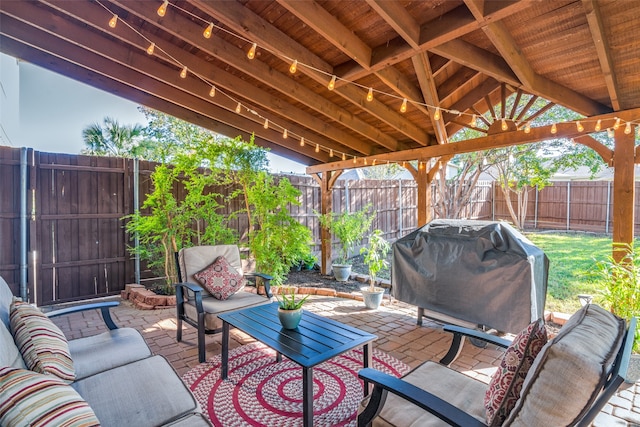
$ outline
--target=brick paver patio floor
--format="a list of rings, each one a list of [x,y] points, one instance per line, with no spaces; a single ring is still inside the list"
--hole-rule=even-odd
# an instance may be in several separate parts
[[[379,310],[367,310],[361,301],[343,298],[313,296],[304,308],[375,334],[379,337],[374,343],[374,347],[386,352],[413,367],[427,360],[437,360],[445,354],[450,344],[451,335],[443,332],[439,324],[426,320],[422,326],[416,326],[416,307],[395,301],[387,301]],[[140,310],[133,307],[129,301],[123,301],[120,306],[112,309],[113,318],[120,327],[133,327],[141,332],[153,353],[165,356],[181,376],[198,363],[196,330],[186,324],[183,334],[183,342],[177,343],[175,339],[176,332],[175,309]],[[593,426],[640,426],[640,381],[634,385],[624,385],[596,419]],[[486,382],[502,358],[502,350],[492,346],[481,349],[466,342],[461,354],[451,367]],[[70,339],[91,335],[105,330],[99,312],[95,310],[53,319]],[[206,349],[208,358],[220,352],[220,334],[206,336]],[[232,328],[230,346],[233,348],[255,341],[250,337]]]

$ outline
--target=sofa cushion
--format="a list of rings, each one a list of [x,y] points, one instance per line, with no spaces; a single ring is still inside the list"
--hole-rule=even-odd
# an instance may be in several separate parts
[[[221,300],[225,300],[238,291],[244,286],[244,276],[234,269],[224,256],[218,256],[215,261],[202,270],[193,275],[209,292],[215,298]]]
[[[271,302],[269,298],[251,292],[240,291],[233,295],[228,299],[224,301],[216,299],[210,296],[202,298],[202,302],[205,313],[205,328],[208,330],[214,330],[222,327],[222,323],[217,316],[223,313],[235,310],[259,305],[266,304]],[[188,300],[184,306],[186,316],[192,320],[197,321],[197,310],[193,300]]]
[[[438,363],[427,361],[404,376],[403,380],[422,388],[470,414],[482,422],[485,420],[485,409],[483,403],[483,397],[486,391],[486,384],[479,381],[470,380],[468,376],[448,368]],[[378,417],[374,419],[373,426],[396,426],[400,427],[411,426],[429,427],[442,426],[447,424],[435,416],[415,405],[389,392],[384,406]]]
[[[73,381],[75,377],[73,363],[66,338],[60,329],[38,309],[26,303],[15,302],[11,305],[10,314],[10,323],[15,342],[28,368],[40,373],[54,375],[66,381]]]
[[[150,357],[151,353],[143,338],[139,332],[132,328],[120,328],[91,336],[69,341],[69,347],[75,370],[76,380],[142,359]]]
[[[168,362],[161,356],[154,356],[102,372],[76,381],[71,386],[89,403],[103,426],[134,426],[138,427],[163,425],[181,418],[196,411],[198,407],[194,397]]]
[[[6,367],[1,367],[0,372],[0,384],[3,385],[0,392],[0,425],[9,427],[14,426],[32,426],[81,427],[100,426],[99,422],[91,408],[70,385],[66,384],[58,378],[26,370]]]
[[[26,369],[26,366],[11,334],[3,322],[0,322],[0,366],[5,366],[17,368]]]
[[[14,300],[14,296],[11,290],[5,280],[0,275],[0,320],[8,329],[10,324],[9,321],[9,316],[10,306],[13,300]]]
[[[535,358],[547,342],[547,336],[543,318],[533,322],[515,337],[512,343],[506,350],[499,368],[494,374],[489,384],[484,401],[487,413],[487,423],[491,426],[500,426],[514,407],[520,396],[522,386],[527,373],[533,363]]]
[[[625,321],[596,305],[587,305],[572,316],[561,329],[556,337],[545,345],[526,376],[521,393],[521,397],[506,421],[504,425],[523,426],[549,426],[572,425],[585,414],[597,396],[596,390],[603,384],[612,366],[625,334]]]

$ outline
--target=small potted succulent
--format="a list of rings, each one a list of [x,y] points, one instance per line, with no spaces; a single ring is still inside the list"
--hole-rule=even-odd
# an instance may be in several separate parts
[[[304,296],[302,299],[296,300],[295,289],[291,288],[290,294],[283,293],[279,299],[277,294],[275,295],[279,305],[278,312],[278,317],[283,328],[288,329],[296,329],[302,317],[303,308],[302,307],[309,295]]]
[[[364,255],[364,263],[367,265],[369,273],[369,286],[361,288],[366,308],[377,309],[381,304],[384,292],[383,288],[375,286],[377,274],[388,267],[388,263],[386,258],[391,248],[390,244],[384,239],[382,230],[376,229],[370,234],[368,246],[362,248],[360,253]]]

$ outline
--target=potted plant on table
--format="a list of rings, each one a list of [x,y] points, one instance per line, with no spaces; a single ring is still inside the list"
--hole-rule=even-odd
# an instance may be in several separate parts
[[[309,295],[304,296],[302,299],[296,300],[295,293],[295,289],[292,288],[290,294],[282,294],[280,299],[276,293],[276,297],[279,305],[278,311],[278,315],[281,325],[286,329],[295,329],[298,325],[302,317],[303,308],[302,307]]]
[[[361,249],[360,253],[364,255],[364,263],[367,265],[369,273],[369,286],[361,288],[365,305],[367,308],[376,309],[380,306],[384,292],[383,288],[375,286],[377,274],[388,267],[388,262],[386,258],[391,248],[390,244],[384,239],[382,230],[376,228],[369,237],[369,242],[368,246]]]
[[[349,262],[350,255],[354,248],[362,239],[371,226],[376,212],[369,212],[371,205],[369,204],[359,211],[353,212],[344,212],[339,214],[329,213],[319,215],[319,221],[322,227],[326,228],[337,238],[340,243],[340,249],[339,256],[332,266],[333,273],[337,281],[347,281],[351,273],[351,265]]]

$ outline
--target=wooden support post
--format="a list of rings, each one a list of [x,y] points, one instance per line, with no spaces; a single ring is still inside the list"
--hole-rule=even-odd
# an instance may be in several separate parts
[[[634,236],[634,208],[635,190],[634,149],[635,131],[625,135],[621,126],[615,133],[614,164],[613,201],[613,241],[614,245],[613,256],[617,261],[622,260],[628,250],[616,250],[616,244],[632,244]]]
[[[431,219],[431,187],[426,165],[422,163],[422,166],[419,165],[415,178],[417,183],[417,227],[420,227],[428,223]]]
[[[327,228],[321,226],[320,230],[321,248],[321,273],[327,275],[331,273],[332,251],[332,245],[331,234]],[[331,172],[323,172],[320,181],[321,193],[321,214],[324,214],[332,212],[332,193],[333,183],[331,179]]]

